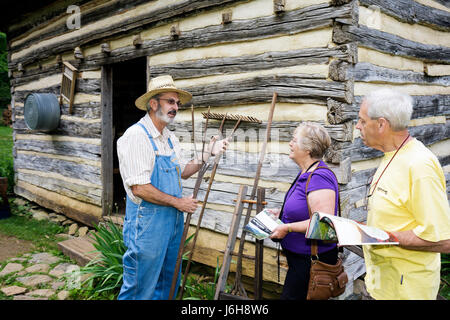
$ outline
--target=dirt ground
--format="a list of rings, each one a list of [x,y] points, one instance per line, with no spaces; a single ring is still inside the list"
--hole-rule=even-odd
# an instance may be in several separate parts
[[[31,241],[21,240],[16,238],[12,236],[8,236],[0,233],[0,262],[4,261],[8,259],[24,253],[32,251],[34,247]]]

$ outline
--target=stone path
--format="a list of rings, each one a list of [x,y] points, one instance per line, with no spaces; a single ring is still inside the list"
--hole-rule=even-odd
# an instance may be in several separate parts
[[[80,267],[76,264],[68,263],[62,258],[46,252],[28,253],[2,261],[0,261],[0,301],[2,295],[6,296],[15,300],[65,300],[69,298],[69,290],[80,287],[82,282],[89,276],[79,274]],[[13,201],[18,205],[30,207],[30,211],[34,219],[41,220],[48,220],[59,224],[63,226],[68,225],[68,229],[67,233],[56,235],[61,241],[78,237],[83,237],[92,233],[93,229],[71,220],[64,216],[48,210],[19,197]],[[123,224],[123,218],[112,217],[108,220]]]
[[[3,262],[0,266],[0,283],[4,284],[0,289],[3,294],[16,300],[46,300],[50,299],[59,300],[66,300],[69,296],[69,290],[78,287],[84,279],[79,274],[79,265],[64,262],[64,260],[50,253],[42,252],[40,253],[27,253],[19,257],[8,259],[2,269]]]

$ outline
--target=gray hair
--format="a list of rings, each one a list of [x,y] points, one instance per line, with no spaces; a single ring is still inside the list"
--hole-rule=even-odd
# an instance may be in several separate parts
[[[153,99],[159,99],[161,97],[161,93],[159,93],[155,95],[150,97],[146,104],[147,112],[150,112],[152,110],[150,106],[150,100]]]
[[[389,121],[393,131],[400,131],[406,129],[410,121],[413,110],[413,99],[408,95],[388,88],[374,91],[365,96],[363,102],[365,99],[368,109],[367,114],[372,119],[384,118]]]
[[[325,153],[325,152],[331,144],[331,139],[326,129],[322,126],[318,124],[311,122],[302,122],[296,129],[294,134],[296,135],[298,142],[299,147],[310,152],[310,157],[317,159],[321,159]]]

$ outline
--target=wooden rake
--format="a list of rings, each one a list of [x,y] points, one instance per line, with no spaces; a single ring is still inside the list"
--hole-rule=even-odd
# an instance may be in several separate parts
[[[261,123],[261,121],[255,118],[241,115],[231,115],[227,114],[211,113],[209,107],[207,112],[202,114],[206,120],[202,143],[202,166],[198,172],[193,194],[193,198],[196,198],[204,175],[210,166],[210,162],[204,162],[203,157],[206,139],[206,134],[209,119],[222,120],[219,129],[219,139],[223,139],[223,127],[226,120],[237,120],[237,121],[230,135],[226,138],[227,140],[231,139],[241,122]],[[204,212],[209,194],[220,159],[223,153],[221,150],[219,153],[215,155],[213,163],[214,163],[209,182],[197,224],[192,247],[189,256],[183,279],[180,295],[180,300],[182,298],[187,277],[192,257]],[[190,224],[192,213],[187,213],[187,215],[181,240],[177,258],[176,265],[172,279],[171,289],[169,295],[169,300],[174,299],[174,295],[179,269],[181,265],[185,242]],[[192,122],[192,141],[194,145],[194,151],[198,160],[195,142],[194,115],[194,108],[192,104],[191,108]],[[215,143],[214,141],[212,148],[213,148]]]
[[[267,125],[266,134],[265,139],[260,152],[259,159],[256,172],[252,191],[250,196],[250,200],[255,200],[255,198],[259,182],[262,167],[263,163],[265,157],[267,144],[270,137],[271,128],[275,106],[278,93],[274,92],[268,118]],[[237,261],[235,281],[231,291],[232,295],[239,295],[247,298],[247,294],[241,281],[242,271],[242,257],[244,248],[246,231],[245,228],[242,228],[239,245],[239,249],[237,257]],[[255,202],[251,201],[248,205],[243,227],[249,223],[249,222],[253,204]]]

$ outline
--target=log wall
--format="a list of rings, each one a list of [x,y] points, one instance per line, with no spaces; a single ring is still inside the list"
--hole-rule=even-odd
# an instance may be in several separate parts
[[[354,127],[362,96],[376,88],[390,86],[413,95],[415,102],[411,134],[426,143],[438,156],[450,181],[450,36],[450,9],[440,2],[429,0],[384,1],[380,0],[286,0],[284,8],[275,10],[273,0],[236,1],[196,0],[136,1],[100,1],[80,2],[82,17],[80,29],[68,30],[66,26],[67,13],[60,8],[51,13],[42,13],[49,19],[29,20],[11,28],[9,40],[9,64],[13,96],[15,169],[17,182],[16,193],[86,223],[93,224],[102,214],[102,163],[101,66],[146,56],[148,77],[169,73],[175,78],[176,84],[192,93],[196,119],[196,140],[199,147],[203,126],[201,113],[210,106],[212,112],[243,114],[253,116],[263,121],[261,125],[243,124],[219,166],[206,209],[201,229],[210,241],[199,241],[194,256],[195,260],[214,266],[224,247],[239,184],[252,185],[273,91],[278,93],[271,138],[259,185],[265,187],[270,207],[279,207],[298,169],[288,157],[288,144],[294,129],[302,121],[313,121],[325,125],[334,141],[325,158],[338,176],[345,215],[364,222],[366,214],[362,205],[367,181],[378,165],[381,153],[364,146]],[[73,113],[69,115],[67,105],[63,105],[60,127],[50,134],[27,130],[23,116],[24,97],[30,92],[52,92],[59,96],[62,61],[69,61],[81,71],[77,84]],[[179,111],[176,125],[169,127],[176,132],[188,155],[192,155],[190,109]],[[272,241],[266,241],[264,280],[276,282],[276,254]],[[347,264],[355,278],[362,271],[350,254]],[[184,194],[191,194],[195,181],[195,177],[184,182]],[[244,259],[244,274],[252,276],[252,261]],[[208,136],[217,133],[218,123],[211,121]],[[203,199],[205,182],[197,198]],[[73,54],[76,47],[80,48],[82,56]],[[230,122],[225,127],[226,132],[233,128]],[[286,271],[282,267],[282,281]]]

